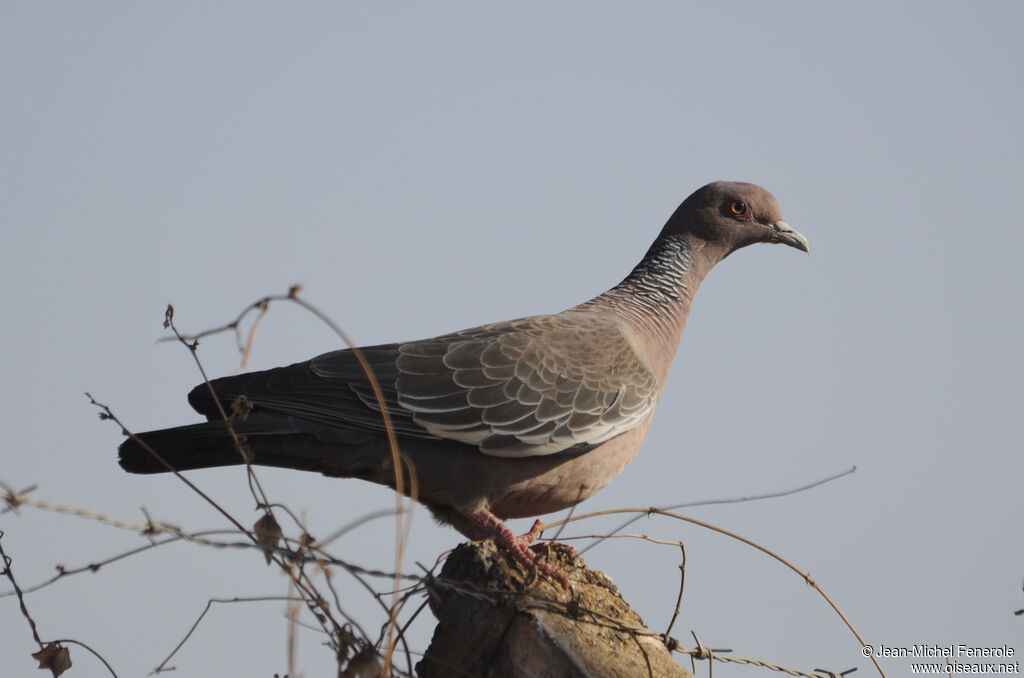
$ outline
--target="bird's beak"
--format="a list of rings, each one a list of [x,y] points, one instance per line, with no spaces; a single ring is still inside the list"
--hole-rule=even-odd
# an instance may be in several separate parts
[[[786,222],[779,220],[769,225],[771,233],[771,242],[784,244],[809,253],[809,244],[806,238],[801,234],[790,227]]]

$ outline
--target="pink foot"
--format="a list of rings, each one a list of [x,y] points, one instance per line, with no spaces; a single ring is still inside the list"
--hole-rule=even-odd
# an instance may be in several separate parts
[[[536,551],[530,548],[529,544],[538,538],[544,528],[544,521],[538,518],[529,532],[520,536],[515,535],[501,520],[487,509],[482,509],[467,517],[478,530],[478,538],[492,538],[498,546],[504,549],[518,561],[529,569],[538,571],[552,578],[568,590],[572,590],[569,581],[565,574],[555,569],[546,561],[538,558]],[[575,548],[557,544],[544,544],[533,547],[538,550],[557,549],[571,549],[571,553],[575,555]]]

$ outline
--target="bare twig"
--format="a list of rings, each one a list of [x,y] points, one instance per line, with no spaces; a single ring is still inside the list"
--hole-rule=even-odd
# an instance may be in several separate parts
[[[694,518],[652,507],[641,508],[615,509],[588,513],[552,525],[556,526],[564,522],[572,522],[597,516],[630,513],[649,515],[653,514],[660,515],[691,523],[730,537],[756,549],[773,558],[799,575],[820,594],[845,623],[862,647],[867,644],[850,621],[826,592],[813,580],[809,574],[802,571],[782,556],[750,539],[728,530]],[[885,674],[876,658],[872,654],[871,659],[879,673],[884,678]]]
[[[414,469],[404,464],[387,404],[375,374],[362,352],[341,328],[328,315],[312,304],[299,297],[301,285],[293,285],[286,295],[268,295],[244,309],[234,321],[225,325],[193,335],[181,335],[172,324],[173,307],[168,306],[165,325],[171,328],[179,342],[186,346],[194,356],[206,383],[225,420],[229,433],[235,441],[249,469],[250,483],[254,483],[250,460],[243,450],[220,403],[196,355],[199,339],[214,334],[230,330],[234,332],[243,356],[242,367],[247,363],[256,327],[265,315],[271,303],[275,301],[291,301],[313,314],[332,329],[352,351],[368,380],[378,405],[391,452],[396,492],[396,513],[401,517],[396,524],[396,547],[395,567],[396,573],[401,573],[411,516],[411,510],[403,507],[403,494],[415,500],[417,494]],[[255,310],[260,311],[245,343],[241,342],[239,332],[240,324],[248,314]],[[394,648],[394,635],[389,637],[388,650],[385,657],[385,670],[389,667]],[[407,467],[413,486],[406,492],[404,472]],[[392,631],[397,628],[396,609],[392,609]],[[396,578],[394,585],[396,592],[400,585],[400,578]]]
[[[171,330],[180,344],[188,349],[219,412],[223,421],[227,432],[246,467],[250,491],[259,506],[268,505],[269,501],[253,470],[250,457],[236,433],[233,426],[233,417],[229,416],[215,390],[198,355],[198,340],[189,340],[180,333],[173,321],[174,311],[173,306],[169,304],[165,311],[164,327]],[[262,304],[259,319],[266,313],[267,304]],[[244,357],[248,358],[248,346]]]
[[[8,557],[3,548],[2,541],[5,533],[0,529],[0,558],[3,562],[3,570],[2,574],[8,578],[17,596],[22,615],[25,617],[30,627],[32,635],[38,646],[42,649],[43,645],[38,633],[36,623],[29,612],[24,601],[24,595],[15,578],[12,567],[12,559]]]
[[[684,508],[725,504],[739,503],[777,498],[803,492],[829,483],[856,472],[856,465],[845,470],[806,484],[794,488],[760,494],[741,497],[715,499],[681,503],[669,506],[659,507],[659,510],[668,511],[674,511]],[[644,517],[644,515],[636,515],[610,531],[616,533]],[[568,519],[552,523],[548,528],[564,525],[571,521],[571,512]],[[600,540],[579,551],[582,555],[599,544]]]
[[[675,608],[669,624],[664,634],[665,639],[670,638],[672,629],[681,611],[681,603],[683,595],[685,583],[686,550],[684,545],[680,541],[679,545],[681,552],[681,561],[679,565],[680,575],[680,583]]]
[[[74,639],[58,639],[60,640],[50,641],[55,644],[74,644],[79,646],[90,652],[92,654],[105,666],[113,677],[117,678],[117,674],[112,667],[103,656],[87,644]]]
[[[227,599],[222,599],[212,598],[208,600],[203,610],[199,615],[186,634],[170,653],[151,673],[156,674],[166,671],[173,671],[174,667],[167,667],[166,665],[185,644],[196,630],[203,619],[215,603],[263,602],[268,601],[292,601],[296,599],[288,596],[264,596],[260,597],[238,597]]]

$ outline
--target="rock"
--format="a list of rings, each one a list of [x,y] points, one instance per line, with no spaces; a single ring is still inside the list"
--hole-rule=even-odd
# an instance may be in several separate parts
[[[570,592],[548,578],[524,570],[505,553],[488,541],[459,545],[446,561],[439,576],[427,581],[431,607],[439,622],[426,654],[416,667],[418,678],[448,678],[454,676],[472,678],[691,678],[690,673],[675,662],[658,634],[645,627],[639,616],[627,605],[610,579],[600,572],[588,569],[582,560],[561,549],[549,549],[550,564],[568,576],[574,590]]]

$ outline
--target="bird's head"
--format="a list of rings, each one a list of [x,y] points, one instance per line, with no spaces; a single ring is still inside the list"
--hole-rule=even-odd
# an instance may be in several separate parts
[[[662,234],[685,234],[720,252],[722,257],[740,248],[760,242],[785,244],[805,252],[810,251],[807,239],[782,220],[780,205],[773,195],[759,186],[748,183],[719,181],[708,184],[694,192],[675,211],[663,229]]]

